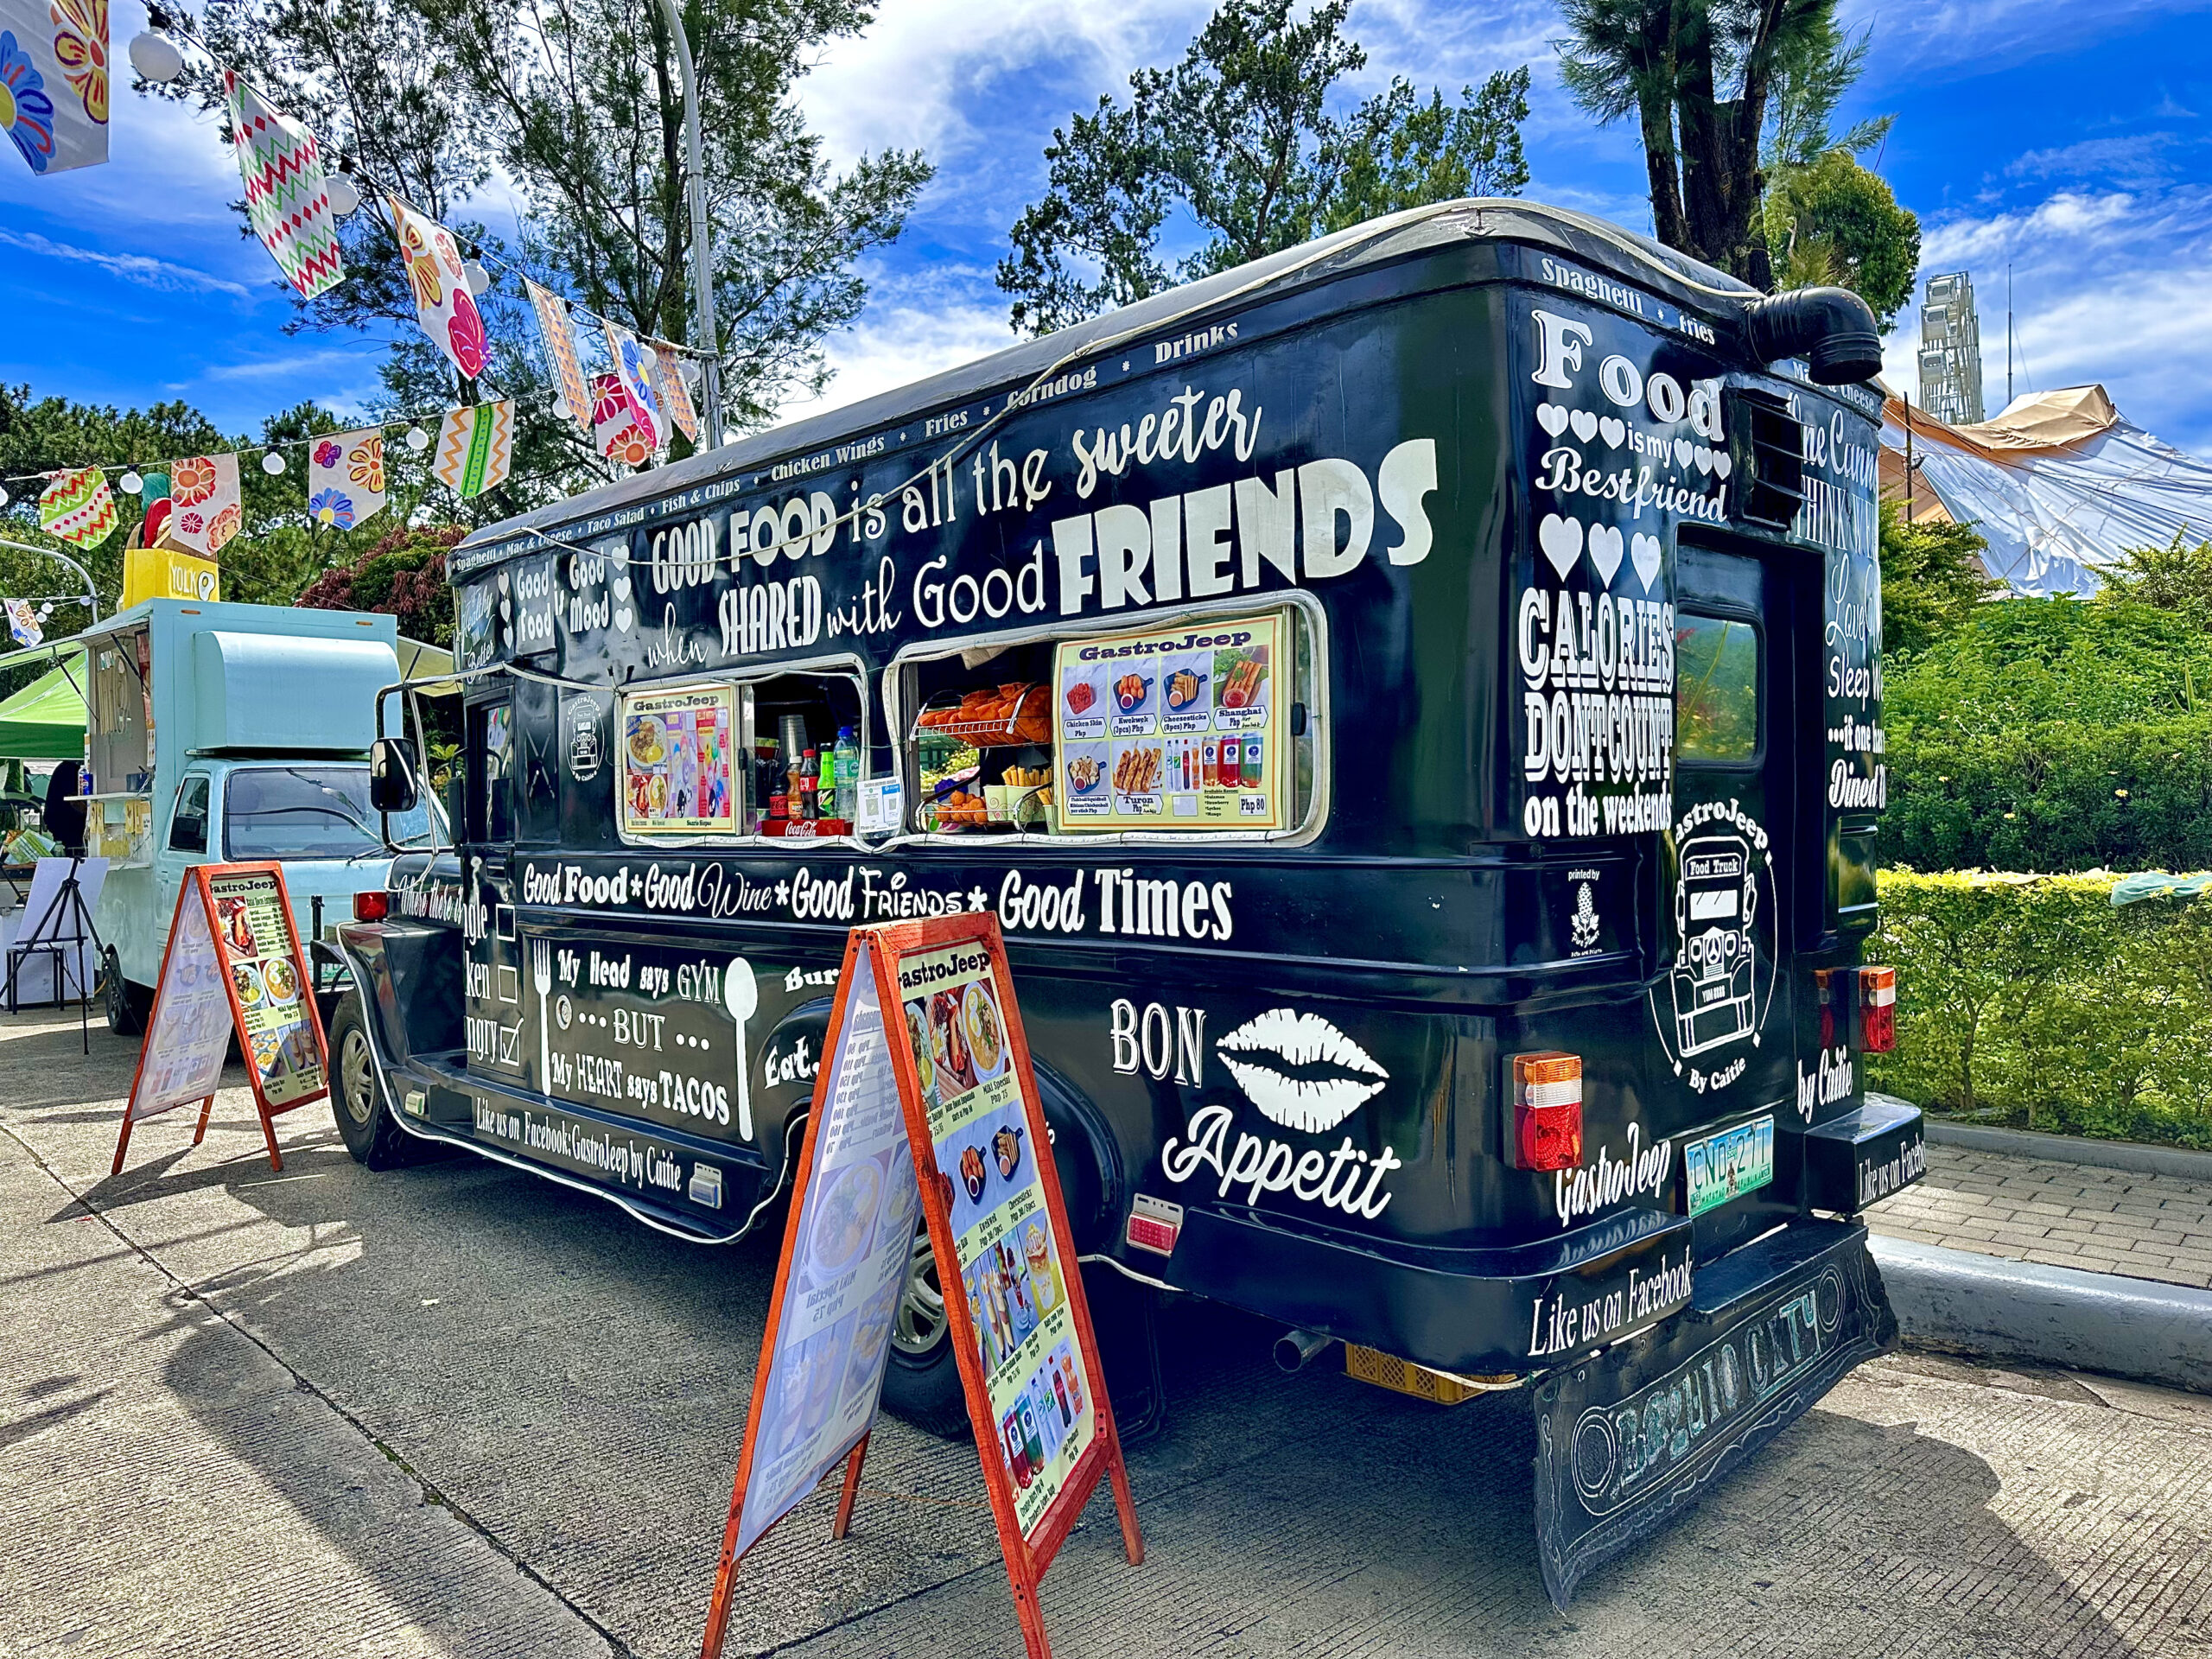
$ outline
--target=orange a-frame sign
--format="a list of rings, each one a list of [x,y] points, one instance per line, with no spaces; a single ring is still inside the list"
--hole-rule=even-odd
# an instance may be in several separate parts
[[[196,1102],[200,1109],[193,1145],[203,1139],[232,1033],[248,1068],[272,1168],[282,1170],[273,1116],[327,1095],[327,1054],[310,977],[278,863],[259,862],[192,866],[182,884],[111,1173],[121,1173],[135,1122]]]
[[[944,1289],[945,1313],[1027,1654],[1049,1659],[1038,1584],[1103,1477],[1109,1478],[1130,1564],[1141,1564],[1142,1541],[1006,956],[995,918],[984,912],[851,931],[804,1141],[702,1646],[704,1659],[721,1655],[738,1560],[842,1462],[844,1483],[831,1536],[845,1536],[878,1404],[892,1325],[906,1281],[918,1203]]]

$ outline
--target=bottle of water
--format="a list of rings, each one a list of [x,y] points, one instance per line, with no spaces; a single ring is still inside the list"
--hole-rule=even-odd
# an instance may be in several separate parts
[[[844,725],[840,729],[835,747],[836,768],[836,795],[835,815],[850,823],[856,823],[859,806],[860,754],[855,730],[851,725]]]

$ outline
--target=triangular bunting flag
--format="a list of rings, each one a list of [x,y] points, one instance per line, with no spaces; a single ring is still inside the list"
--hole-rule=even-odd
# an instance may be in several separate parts
[[[612,373],[599,373],[590,378],[594,437],[602,455],[635,468],[651,461],[656,447],[651,436],[637,422],[634,410],[619,378]]]
[[[238,532],[243,520],[238,457],[233,454],[179,460],[169,468],[171,513],[166,532],[169,543],[210,559]]]
[[[110,41],[107,0],[0,0],[0,126],[34,174],[43,175],[105,162],[108,157]]]
[[[576,354],[574,335],[564,300],[526,278],[524,283],[535,312],[549,366],[569,418],[588,432],[591,429],[591,398]]]
[[[647,446],[657,448],[660,442],[664,425],[660,407],[651,385],[652,357],[632,334],[613,321],[601,320],[613,370],[631,405],[633,418]]]
[[[105,541],[118,524],[118,513],[103,472],[99,467],[90,467],[55,475],[39,496],[39,524],[46,532],[80,548],[91,548]]]
[[[364,524],[387,504],[387,485],[382,429],[370,428],[327,435],[315,440],[310,448],[308,489],[309,514],[313,522],[342,531]]]
[[[698,443],[701,424],[682,375],[682,367],[674,347],[664,342],[656,341],[652,344],[654,388],[661,405],[679,431],[695,446]]]
[[[443,416],[436,445],[435,476],[464,498],[474,497],[505,480],[512,463],[514,403],[508,400],[450,410]]]
[[[226,68],[224,81],[233,143],[245,185],[248,219],[293,287],[303,299],[313,299],[341,282],[345,274],[316,139],[306,127],[278,111],[262,94]]]
[[[468,290],[463,266],[452,235],[440,224],[408,208],[395,196],[388,200],[421,327],[466,378],[473,381],[481,375],[487,361],[487,342],[481,317]]]
[[[43,632],[34,607],[28,601],[18,599],[0,600],[0,609],[4,609],[10,631],[19,645],[27,647],[42,643]]]

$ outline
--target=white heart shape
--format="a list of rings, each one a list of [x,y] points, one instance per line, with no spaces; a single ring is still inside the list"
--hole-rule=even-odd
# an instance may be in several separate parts
[[[1688,439],[1677,438],[1674,442],[1673,448],[1677,465],[1681,467],[1687,467],[1690,462],[1694,447]]]
[[[1540,548],[1563,581],[1580,556],[1583,540],[1583,527],[1578,519],[1547,513],[1540,523],[1538,538]]]
[[[635,617],[633,612],[626,606],[617,609],[613,615],[613,623],[618,632],[627,632],[632,626]]]
[[[1713,453],[1708,447],[1699,445],[1693,449],[1693,461],[1700,474],[1710,474],[1713,461]]]
[[[1592,567],[1605,586],[1610,588],[1614,575],[1619,567],[1624,552],[1624,537],[1619,529],[1608,525],[1592,526],[1588,533],[1587,549]]]
[[[1615,448],[1620,447],[1625,440],[1626,429],[1624,423],[1618,417],[1605,416],[1599,421],[1599,429],[1607,445]]]
[[[503,569],[498,574],[497,585],[499,589],[503,594],[508,593],[510,589],[509,573]]]
[[[611,584],[612,590],[618,600],[626,601],[631,597],[632,590],[631,580],[626,572],[616,576]]]
[[[1630,537],[1630,561],[1646,594],[1649,592],[1662,563],[1662,547],[1658,537],[1638,533]]]
[[[1726,450],[1714,450],[1713,462],[1714,473],[1721,480],[1726,480],[1732,470],[1732,459]]]
[[[1578,440],[1585,443],[1590,442],[1599,429],[1599,417],[1592,411],[1577,410],[1570,415],[1570,423]]]
[[[1557,437],[1565,430],[1569,418],[1569,411],[1564,407],[1545,401],[1537,406],[1536,416],[1539,423],[1550,436]]]
[[[512,602],[504,597],[499,603],[499,613],[502,622],[512,623],[513,612]]]

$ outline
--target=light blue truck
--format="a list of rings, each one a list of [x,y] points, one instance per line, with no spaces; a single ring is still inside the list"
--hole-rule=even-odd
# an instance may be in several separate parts
[[[385,887],[390,859],[368,798],[367,753],[374,736],[378,690],[402,678],[401,650],[416,654],[390,615],[159,598],[143,601],[78,636],[86,655],[86,851],[111,861],[93,916],[105,950],[105,1014],[118,1035],[139,1032],[149,1010],[180,888],[190,867],[207,861],[281,861],[302,938],[352,915],[353,894]],[[395,838],[421,843],[429,823],[422,810],[392,823]]]

